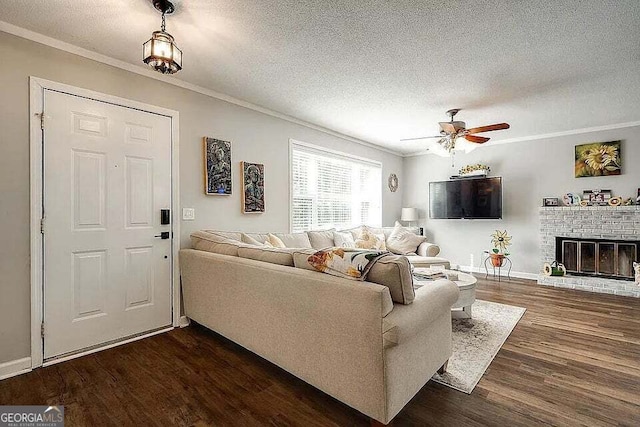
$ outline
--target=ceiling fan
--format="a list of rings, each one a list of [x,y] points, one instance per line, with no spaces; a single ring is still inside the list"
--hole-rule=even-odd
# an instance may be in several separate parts
[[[400,141],[409,141],[436,138],[440,138],[437,143],[440,150],[435,150],[436,154],[453,155],[456,148],[456,140],[461,137],[470,142],[476,144],[482,144],[490,140],[490,138],[477,135],[475,134],[498,130],[509,129],[509,124],[505,123],[501,123],[471,128],[467,129],[465,122],[453,120],[455,116],[461,109],[452,109],[445,112],[450,118],[450,122],[438,122],[441,129],[440,135],[401,139]]]

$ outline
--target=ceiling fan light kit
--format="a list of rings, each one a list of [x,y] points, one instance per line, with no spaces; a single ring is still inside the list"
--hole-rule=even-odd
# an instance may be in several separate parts
[[[143,62],[147,64],[156,71],[165,74],[174,74],[182,69],[182,52],[176,45],[173,37],[165,31],[165,15],[175,12],[175,7],[171,1],[167,0],[153,0],[153,4],[156,9],[162,13],[161,31],[153,31],[151,39],[143,44]]]
[[[449,156],[453,157],[456,150],[462,150],[468,152],[475,148],[475,145],[487,142],[491,138],[476,135],[474,134],[498,130],[509,129],[509,124],[505,123],[501,123],[467,129],[464,121],[454,121],[454,118],[461,109],[451,109],[446,112],[450,119],[448,122],[438,122],[441,130],[439,136],[431,136],[403,139],[400,141],[407,141],[437,138],[439,140],[428,149],[434,153],[445,157]],[[463,145],[459,137],[465,140]]]

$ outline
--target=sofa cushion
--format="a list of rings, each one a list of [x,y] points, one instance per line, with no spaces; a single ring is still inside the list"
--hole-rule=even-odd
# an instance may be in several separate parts
[[[285,247],[290,248],[312,248],[309,238],[305,232],[298,233],[273,233],[273,235],[277,237],[284,243]]]
[[[238,250],[238,257],[256,260],[286,266],[294,266],[293,258],[291,249],[286,249],[262,247],[240,247]]]
[[[276,248],[286,248],[285,244],[280,238],[273,234],[269,233],[268,236],[268,243],[272,246]]]
[[[294,250],[292,254],[295,268],[299,268],[309,270],[317,272],[315,268],[309,264],[308,259],[311,255],[314,255],[317,251],[314,249],[299,248],[301,249]]]
[[[378,260],[371,268],[367,276],[367,281],[383,285],[388,287],[393,301],[402,304],[411,304],[415,297],[411,267],[408,260],[405,256],[395,255],[388,255]]]
[[[418,247],[422,242],[426,241],[426,237],[415,234],[396,221],[393,230],[386,241],[387,248],[392,252],[403,255],[411,254],[416,252]]]
[[[356,248],[355,241],[353,236],[350,231],[344,232],[337,232],[337,231],[333,233],[334,243],[336,247],[351,248]]]
[[[190,235],[193,248],[199,250],[226,255],[238,256],[238,249],[241,247],[248,247],[250,246],[237,240],[230,239],[218,234],[206,231],[196,231]]]
[[[229,239],[239,241],[241,241],[241,234],[243,233],[237,232],[222,231],[214,230],[201,230],[201,231],[212,234]]]
[[[241,241],[245,243],[257,246],[260,246],[264,243],[247,234],[243,233],[241,235]]]
[[[382,250],[386,250],[385,236],[381,233],[377,234],[371,229],[367,227],[363,227],[360,235],[355,241],[357,248],[367,249]]]
[[[330,230],[320,231],[309,231],[306,233],[309,239],[311,246],[315,249],[323,249],[336,246],[334,242],[333,232],[335,232],[335,228]]]

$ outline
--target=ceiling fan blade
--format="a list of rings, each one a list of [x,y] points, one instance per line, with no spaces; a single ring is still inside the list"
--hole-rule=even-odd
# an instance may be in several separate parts
[[[457,130],[453,123],[451,122],[439,122],[440,128],[441,126],[442,131],[448,134],[455,133]]]
[[[485,132],[498,130],[509,129],[510,125],[506,123],[499,123],[497,124],[489,125],[467,129],[467,133],[470,134],[480,133]]]
[[[464,138],[469,141],[475,143],[481,144],[486,142],[489,141],[490,138],[466,134],[468,135],[464,135]]]
[[[438,136],[426,136],[422,137],[410,138],[400,139],[400,141],[410,141],[428,139],[435,138],[439,138],[443,137],[440,135],[436,135]]]

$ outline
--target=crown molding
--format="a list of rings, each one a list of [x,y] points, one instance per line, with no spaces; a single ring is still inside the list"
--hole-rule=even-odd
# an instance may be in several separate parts
[[[633,121],[607,125],[576,129],[565,131],[528,136],[492,141],[491,146],[513,143],[537,140],[563,137],[590,133],[614,130],[635,127],[640,127],[640,121]],[[413,157],[431,154],[427,149],[402,155],[402,157]]]
[[[164,75],[141,66],[136,65],[101,54],[15,25],[0,20],[0,31],[50,47],[88,59],[133,73],[156,80],[226,102],[302,126],[348,141],[373,149],[402,157],[403,153],[326,128],[255,104],[200,86],[183,81],[174,77]]]

